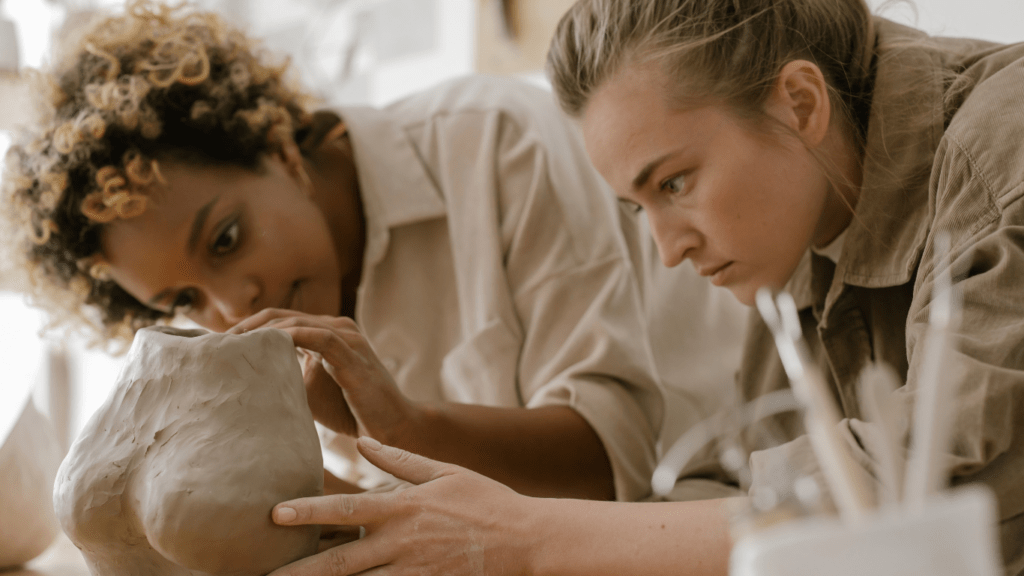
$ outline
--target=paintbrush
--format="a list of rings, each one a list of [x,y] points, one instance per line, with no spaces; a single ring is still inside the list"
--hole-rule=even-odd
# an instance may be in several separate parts
[[[792,297],[784,291],[774,300],[768,288],[760,288],[756,296],[757,307],[772,334],[795,395],[805,408],[805,428],[821,469],[843,519],[853,521],[860,519],[872,507],[870,491],[861,479],[859,470],[837,430],[840,420],[840,413],[822,375],[814,364],[803,338],[798,314]]]
[[[874,425],[879,432],[880,443],[875,458],[878,464],[878,478],[883,487],[880,499],[891,505],[896,505],[901,501],[904,478],[904,458],[901,448],[902,444],[899,417],[892,397],[901,384],[899,378],[890,366],[883,364],[870,364],[861,372],[858,388],[861,409],[868,422]]]
[[[941,488],[946,479],[945,456],[949,443],[949,431],[948,420],[953,401],[952,386],[943,384],[945,373],[944,367],[949,351],[949,334],[952,324],[959,312],[954,303],[952,288],[950,254],[950,240],[947,232],[936,235],[933,254],[936,270],[932,299],[929,312],[929,323],[918,381],[917,397],[914,409],[913,442],[910,460],[907,467],[905,495],[908,508],[923,509],[925,500]]]

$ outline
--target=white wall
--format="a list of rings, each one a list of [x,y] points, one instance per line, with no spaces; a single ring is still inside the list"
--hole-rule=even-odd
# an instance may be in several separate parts
[[[256,37],[263,39],[266,47],[274,52],[289,55],[305,86],[322,98],[326,104],[366,104],[379,106],[447,79],[472,72],[476,0],[348,0],[329,2],[318,0],[291,0],[286,3],[275,0],[200,0],[201,4],[221,11]]]
[[[868,0],[869,4],[880,14],[903,23],[915,26],[932,34],[948,36],[971,37],[1007,43],[1024,41],[1024,0],[916,0],[916,2],[895,2],[879,0]]]

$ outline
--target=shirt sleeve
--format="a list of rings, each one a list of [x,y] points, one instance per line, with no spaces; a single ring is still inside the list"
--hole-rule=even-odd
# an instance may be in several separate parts
[[[950,271],[953,281],[953,294],[961,310],[951,333],[948,355],[943,361],[943,384],[953,387],[953,407],[949,420],[951,440],[948,463],[953,485],[974,481],[984,482],[995,492],[1004,524],[1014,518],[1019,528],[1024,516],[1024,491],[1019,470],[1024,470],[1024,303],[1020,288],[1024,273],[1024,183],[1015,178],[996,177],[981,168],[974,154],[966,152],[955,140],[947,140],[939,153],[939,178],[934,178],[936,189],[936,217],[933,230],[949,230],[952,245]],[[931,238],[925,247],[907,326],[907,343],[910,362],[907,387],[900,391],[908,408],[917,392],[918,379],[924,370],[922,362],[936,276],[941,272],[932,258],[935,248]],[[1015,555],[1020,558],[1022,542],[1017,541]]]
[[[644,360],[643,325],[634,309],[627,271],[621,262],[607,261],[556,276],[516,298],[525,326],[543,325],[543,329],[527,329],[520,362],[521,383],[527,406],[567,405],[584,417],[601,439],[612,466],[617,499],[632,501],[648,495],[655,461],[654,445],[659,428],[660,402],[651,367]]]
[[[639,286],[625,248],[610,192],[564,173],[573,170],[588,178],[595,178],[592,167],[577,154],[551,148],[525,134],[519,145],[509,149],[500,162],[502,186],[529,186],[525,202],[508,204],[517,214],[514,227],[505,227],[507,274],[523,336],[518,364],[520,390],[526,407],[561,405],[572,407],[592,426],[604,445],[613,469],[616,498],[632,502],[650,494],[650,481],[656,461],[655,445],[661,425],[662,404]],[[580,214],[584,214],[587,225],[581,225]]]
[[[663,402],[647,332],[647,324],[639,284],[628,255],[613,194],[590,163],[577,129],[559,112],[550,93],[494,79],[476,79],[459,92],[459,106],[449,106],[416,128],[413,140],[444,197],[457,286],[461,343],[445,357],[442,373],[445,396],[450,400],[502,406],[570,406],[588,422],[603,444],[613,472],[616,499],[634,501],[648,495],[656,457],[655,447],[662,420]]]

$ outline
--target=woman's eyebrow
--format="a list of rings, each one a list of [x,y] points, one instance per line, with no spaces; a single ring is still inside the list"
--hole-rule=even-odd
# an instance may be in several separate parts
[[[668,153],[652,161],[642,168],[632,182],[632,186],[634,190],[638,190],[644,186],[654,170],[670,157],[674,153]]]
[[[219,199],[221,195],[218,195],[209,202],[201,207],[197,212],[192,224],[188,244],[188,252],[193,254],[207,219],[213,207]]]

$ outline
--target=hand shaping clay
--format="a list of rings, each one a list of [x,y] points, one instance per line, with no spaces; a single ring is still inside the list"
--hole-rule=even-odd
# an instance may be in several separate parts
[[[283,500],[323,494],[322,456],[292,340],[283,330],[261,329],[241,335],[214,334],[203,331],[156,327],[138,331],[113,393],[91,419],[61,465],[54,490],[54,505],[63,529],[83,553],[93,575],[174,576],[197,575],[258,576],[317,551],[319,527],[279,527],[270,518],[272,507]]]

